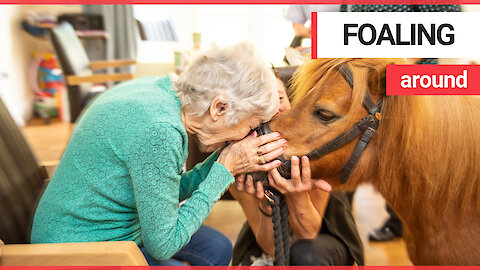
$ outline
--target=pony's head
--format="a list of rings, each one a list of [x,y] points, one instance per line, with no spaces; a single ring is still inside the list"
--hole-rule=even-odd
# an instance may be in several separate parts
[[[362,104],[367,91],[376,104],[385,94],[385,69],[387,64],[392,64],[393,60],[381,59],[320,59],[311,61],[299,67],[293,77],[292,91],[292,109],[275,117],[270,123],[272,130],[279,131],[288,142],[288,146],[284,156],[288,158],[294,155],[299,156],[305,155],[317,148],[323,146],[338,136],[347,131],[369,113]],[[312,173],[314,177],[327,179],[335,187],[339,182],[343,169],[350,158],[357,142],[357,138],[338,149],[318,159],[311,160]],[[375,152],[370,150],[375,146],[369,145],[355,166],[354,173],[363,169],[363,164],[367,164],[367,160],[373,158]],[[339,70],[346,68],[350,70],[353,76],[353,90]],[[352,174],[347,186],[354,187],[360,179]],[[373,139],[370,144],[375,144]],[[353,184],[351,179],[356,179]]]

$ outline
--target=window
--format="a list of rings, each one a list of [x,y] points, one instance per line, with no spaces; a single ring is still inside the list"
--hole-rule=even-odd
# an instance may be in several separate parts
[[[202,49],[208,49],[214,44],[222,46],[229,45],[246,40],[254,44],[262,54],[265,61],[278,65],[282,62],[285,47],[289,46],[294,34],[290,23],[285,19],[283,15],[287,5],[187,5],[135,5],[135,17],[139,20],[164,20],[169,19],[173,22],[173,26],[178,37],[179,42],[157,42],[145,41],[140,43],[139,54],[145,55],[145,60],[154,61],[173,62],[173,50],[186,50],[193,47],[192,38],[192,32],[198,32],[202,33]]]

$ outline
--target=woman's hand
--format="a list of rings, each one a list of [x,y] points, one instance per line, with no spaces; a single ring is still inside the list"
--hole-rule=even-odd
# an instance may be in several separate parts
[[[292,179],[288,180],[282,177],[279,172],[275,169],[269,171],[268,176],[269,181],[270,185],[277,189],[277,190],[283,194],[294,194],[309,191],[315,188],[321,189],[326,192],[330,192],[332,189],[330,185],[325,181],[321,179],[311,179],[311,173],[309,160],[307,156],[303,156],[301,161],[301,171],[300,168],[300,161],[298,157],[294,156],[291,159],[291,178]]]
[[[259,208],[267,215],[271,215],[272,209],[267,203],[264,193],[263,184],[259,181],[253,183],[253,176],[249,175],[242,174],[235,177],[235,189],[240,192],[237,195],[241,196],[245,195],[256,199],[255,202],[258,201]]]
[[[260,200],[264,200],[265,199],[264,195],[264,191],[262,183],[258,180],[254,185],[253,181],[253,177],[250,175],[242,174],[235,176],[235,187],[237,191],[245,193],[251,196],[253,196]]]
[[[274,159],[283,154],[286,148],[287,141],[285,139],[281,139],[280,133],[276,132],[258,137],[255,131],[251,135],[239,141],[233,143],[224,148],[220,154],[217,162],[225,166],[234,176],[251,172],[260,171],[268,171],[276,168],[282,163],[279,161]]]
[[[258,182],[254,183],[251,175],[239,174],[235,179],[235,184],[231,185],[229,190],[232,195],[241,205],[245,215],[259,245],[263,251],[269,254],[274,254],[275,248],[273,238],[274,235],[271,217],[272,211],[271,207],[267,203],[266,199],[264,196],[262,183]]]
[[[280,192],[285,195],[286,202],[289,209],[289,221],[296,236],[300,239],[314,239],[317,237],[322,225],[322,219],[328,200],[329,194],[324,192],[330,192],[332,188],[328,183],[320,179],[317,180],[311,179],[310,163],[308,157],[304,156],[301,161],[301,165],[298,157],[294,156],[291,159],[291,179],[287,180],[280,175],[277,170],[270,170],[268,176],[270,184]],[[316,188],[321,190],[314,190]]]

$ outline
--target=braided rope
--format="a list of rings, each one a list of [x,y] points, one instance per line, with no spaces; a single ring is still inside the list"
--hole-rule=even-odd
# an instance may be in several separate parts
[[[286,204],[285,200],[283,196],[275,191],[271,197],[272,200],[268,202],[272,209],[272,220],[274,233],[275,255],[275,259],[274,266],[284,266],[289,264],[290,251],[289,244],[288,214],[288,208]]]
[[[286,202],[284,195],[280,196],[280,206],[281,222],[281,226],[283,237],[284,254],[285,258],[286,265],[288,265],[290,260],[289,229],[289,223],[288,216],[289,212],[288,211],[288,207],[286,203]]]
[[[277,266],[285,265],[284,249],[283,244],[283,239],[281,227],[281,221],[280,210],[278,205],[273,205],[272,208],[272,220],[274,233],[275,255],[275,260],[274,265]]]

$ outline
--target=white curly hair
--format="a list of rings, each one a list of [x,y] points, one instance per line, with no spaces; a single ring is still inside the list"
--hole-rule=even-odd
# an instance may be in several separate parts
[[[226,99],[221,101],[227,103],[226,119],[227,125],[231,126],[254,114],[258,115],[263,122],[269,121],[278,111],[279,99],[275,76],[271,69],[265,64],[253,45],[247,42],[243,42],[232,46],[222,48],[216,47],[199,55],[192,61],[174,84],[174,89],[178,94],[182,107],[189,106],[188,113],[193,116],[202,116],[208,109],[213,99],[220,95]]]

